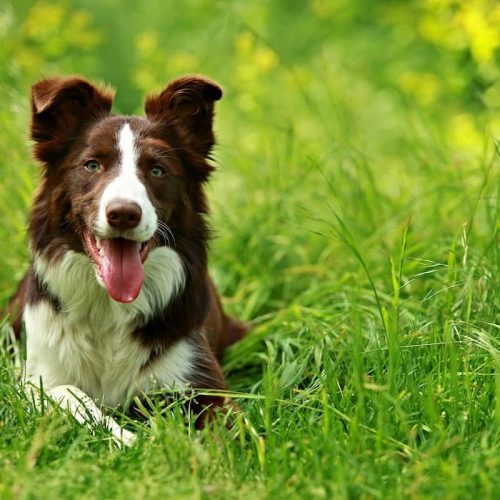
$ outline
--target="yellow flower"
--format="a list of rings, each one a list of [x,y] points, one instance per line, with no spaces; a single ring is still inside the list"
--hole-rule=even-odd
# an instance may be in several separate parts
[[[474,118],[470,113],[462,113],[452,117],[449,121],[448,132],[448,139],[453,147],[464,152],[481,152],[484,145],[485,136],[478,131]]]
[[[252,52],[254,44],[254,38],[252,34],[248,32],[243,32],[238,35],[235,40],[235,47],[238,55],[242,57],[248,56]]]
[[[254,56],[254,62],[258,69],[263,73],[268,71],[277,65],[278,61],[278,58],[275,52],[270,49],[266,47],[256,49]]]
[[[51,4],[44,2],[37,2],[30,10],[23,26],[23,31],[28,37],[36,39],[44,39],[51,36],[58,31],[61,26],[66,13],[66,9],[64,6]]]
[[[168,63],[172,71],[176,73],[189,72],[196,71],[199,65],[199,62],[196,56],[190,53],[186,52],[179,52],[172,54]]]
[[[137,35],[135,41],[136,48],[139,54],[144,57],[147,57],[154,53],[157,49],[159,44],[159,36],[158,32],[154,31],[147,31],[149,32],[144,32]]]
[[[464,5],[457,17],[458,23],[462,27],[468,38],[472,56],[479,63],[486,63],[492,60],[496,49],[500,46],[500,23],[491,21],[490,13],[485,12],[485,5],[476,3]]]
[[[416,100],[421,104],[425,106],[432,105],[439,96],[441,85],[437,77],[431,73],[424,73],[409,72],[402,74],[397,83],[399,87],[406,93],[415,97]]]

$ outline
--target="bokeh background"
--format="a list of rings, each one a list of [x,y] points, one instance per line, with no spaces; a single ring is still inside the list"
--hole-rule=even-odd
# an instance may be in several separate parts
[[[40,172],[29,155],[29,85],[44,76],[76,73],[117,88],[115,113],[141,114],[144,95],[160,90],[169,80],[187,73],[203,74],[220,83],[226,93],[217,108],[216,127],[218,143],[214,156],[217,170],[208,189],[216,238],[212,242],[211,267],[227,309],[253,324],[253,334],[229,352],[224,363],[231,389],[241,391],[244,414],[236,441],[223,436],[215,446],[200,453],[195,441],[172,423],[140,461],[159,462],[172,481],[150,481],[147,493],[167,493],[182,480],[186,496],[200,491],[230,496],[234,485],[250,495],[360,496],[460,494],[499,491],[500,345],[498,338],[498,219],[500,111],[500,3],[495,0],[233,0],[84,0],[0,1],[0,301],[4,303],[29,264],[25,219]],[[86,478],[92,478],[92,452],[109,466],[108,450],[91,443],[70,463],[67,476],[52,463],[74,449],[70,439],[50,448],[45,465],[31,477],[13,454],[1,474],[23,491],[82,492],[71,481],[71,466]],[[108,493],[138,487],[142,474],[129,454],[116,459],[116,475],[102,481]],[[27,424],[20,444],[28,449],[40,422],[35,418]],[[5,409],[11,435],[20,433],[15,414]],[[86,494],[103,492],[92,482]],[[170,454],[171,462],[161,462],[162,453]],[[173,444],[163,450],[157,442]]]
[[[220,145],[215,155],[220,166],[214,205],[238,202],[236,220],[252,210],[251,204],[274,194],[286,198],[286,186],[303,178],[316,179],[303,188],[313,192],[314,204],[335,203],[317,171],[332,172],[336,190],[361,190],[367,182],[399,205],[425,203],[425,196],[442,197],[440,189],[460,191],[462,181],[477,187],[483,179],[476,162],[491,153],[491,146],[500,133],[500,94],[498,57],[500,44],[500,5],[494,0],[459,1],[455,0],[364,1],[330,0],[217,1],[191,0],[179,2],[156,0],[137,2],[122,0],[51,1],[3,0],[0,8],[0,130],[2,227],[7,229],[3,241],[9,241],[3,261],[1,293],[3,297],[22,272],[18,255],[26,256],[22,230],[37,174],[29,159],[27,136],[29,85],[39,78],[56,74],[80,74],[117,88],[115,112],[130,114],[142,112],[143,95],[161,89],[171,78],[188,73],[203,73],[220,83],[225,90],[216,125]],[[444,201],[436,214],[445,228],[463,219],[463,200],[458,196]],[[356,175],[364,161],[373,162],[374,183]],[[284,200],[291,210],[302,201],[295,198]],[[342,207],[358,218],[360,206]],[[251,176],[250,194],[245,181]],[[12,228],[20,236],[14,242]],[[310,206],[308,194],[302,205]]]

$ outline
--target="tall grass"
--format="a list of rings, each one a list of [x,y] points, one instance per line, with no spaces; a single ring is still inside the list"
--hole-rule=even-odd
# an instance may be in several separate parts
[[[132,449],[116,450],[102,428],[90,434],[57,409],[39,413],[18,387],[7,327],[3,327],[0,373],[0,497],[208,497],[470,497],[474,495],[493,498],[500,492],[500,374],[498,209],[500,151],[493,136],[483,133],[479,144],[456,141],[454,115],[471,112],[462,98],[450,96],[428,107],[386,80],[392,75],[405,74],[421,54],[429,58],[427,71],[439,71],[434,60],[449,60],[436,48],[407,36],[373,15],[375,8],[356,1],[325,20],[320,1],[313,7],[277,2],[222,2],[213,8],[202,2],[188,2],[191,9],[167,11],[162,2],[145,2],[134,32],[112,9],[92,1],[96,14],[87,27],[99,31],[103,53],[88,49],[87,72],[127,90],[116,108],[131,113],[145,81],[157,86],[174,71],[204,72],[227,88],[217,118],[219,145],[216,152],[217,171],[208,188],[216,237],[211,246],[211,269],[228,310],[251,323],[253,333],[229,350],[223,362],[229,385],[241,411],[233,416],[230,430],[221,422],[208,432],[195,432],[176,406],[154,409],[148,424],[123,420],[139,433],[139,441]],[[28,264],[25,230],[26,215],[37,176],[25,138],[28,124],[27,77],[3,70],[0,117],[0,191],[1,299],[5,301]],[[130,54],[131,74],[108,59],[109,45]],[[63,62],[53,61],[51,68],[63,72],[78,68],[78,54],[70,46]],[[22,1],[12,12],[12,29],[21,25],[32,4]],[[106,38],[106,27],[117,25],[124,48]],[[148,8],[159,14],[148,42]],[[170,56],[169,50],[179,50],[188,39],[188,55]],[[382,11],[403,23],[399,9]],[[14,52],[18,58],[27,43],[21,40]],[[65,15],[86,6],[76,1]],[[412,47],[406,63],[399,56]],[[161,30],[162,20],[168,21],[168,33]],[[159,61],[147,67],[153,52]]]

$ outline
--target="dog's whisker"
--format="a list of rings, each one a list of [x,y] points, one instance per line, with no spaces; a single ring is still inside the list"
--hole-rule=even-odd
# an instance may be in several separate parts
[[[162,236],[165,242],[166,243],[170,246],[176,247],[176,243],[174,235],[168,224],[162,221],[158,221],[158,228],[157,233],[161,236]]]
[[[147,98],[145,117],[111,115],[112,93],[78,77],[43,79],[32,87],[32,135],[35,156],[50,172],[59,169],[53,181],[41,184],[30,218],[29,235],[33,257],[31,266],[9,306],[16,322],[15,333],[19,336],[23,317],[29,346],[25,373],[26,385],[50,397],[50,402],[68,411],[83,425],[107,427],[118,445],[131,444],[135,437],[100,409],[101,405],[126,408],[134,395],[145,394],[156,387],[190,393],[194,382],[209,393],[195,405],[205,415],[224,404],[222,396],[210,392],[224,390],[224,378],[216,357],[241,337],[239,322],[225,314],[207,270],[208,230],[203,203],[203,178],[188,183],[199,183],[195,191],[185,182],[151,170],[149,175],[142,175],[144,164],[149,163],[152,155],[149,143],[163,145],[157,154],[158,164],[177,161],[186,153],[186,161],[199,163],[209,160],[213,138],[212,123],[214,102],[223,95],[217,85],[198,77],[186,77],[173,82],[166,92]],[[196,139],[196,144],[182,140],[186,147],[170,148],[169,144],[178,133],[176,119],[183,120],[184,133]],[[186,202],[193,207],[192,217],[175,219],[172,227],[156,215],[181,212]],[[187,118],[184,105],[198,115],[199,123]],[[177,117],[171,122],[163,114],[167,110]],[[220,318],[214,326],[210,318]]]

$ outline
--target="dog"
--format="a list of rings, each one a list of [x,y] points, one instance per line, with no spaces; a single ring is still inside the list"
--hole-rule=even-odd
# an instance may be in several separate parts
[[[33,155],[42,166],[42,177],[29,217],[29,239],[32,263],[9,305],[13,327],[18,334],[24,319],[27,351],[25,380],[71,412],[81,422],[91,419],[108,427],[118,442],[130,443],[134,436],[101,411],[101,405],[124,408],[132,399],[155,389],[181,390],[202,389],[221,391],[227,388],[219,361],[225,348],[243,337],[249,328],[243,323],[226,315],[207,270],[207,255],[210,231],[206,220],[208,209],[203,187],[214,168],[209,159],[215,141],[213,129],[214,105],[223,95],[220,86],[204,78],[193,76],[178,78],[158,94],[145,98],[145,117],[112,115],[113,91],[76,76],[48,78],[33,84],[31,98]],[[199,410],[195,426],[202,427],[213,411],[224,404],[221,394],[198,397],[193,405]]]

